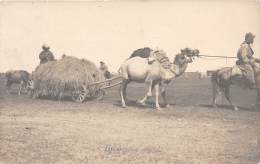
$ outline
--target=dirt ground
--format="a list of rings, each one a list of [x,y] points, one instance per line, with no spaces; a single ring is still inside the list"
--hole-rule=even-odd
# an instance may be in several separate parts
[[[208,79],[180,79],[173,82],[168,88],[168,97],[171,103],[170,108],[163,108],[163,111],[155,111],[152,106],[144,107],[136,106],[135,101],[145,94],[145,85],[133,84],[128,88],[129,108],[121,109],[119,101],[118,88],[109,89],[103,101],[88,101],[82,104],[75,103],[67,100],[61,102],[54,100],[38,99],[34,100],[29,98],[25,95],[19,96],[15,94],[6,95],[3,79],[0,79],[0,163],[87,163],[91,164],[102,163],[137,163],[142,164],[149,163],[208,163],[212,164],[229,163],[248,163],[257,164],[260,160],[260,110],[251,108],[251,104],[256,100],[256,92],[232,88],[232,99],[241,107],[241,111],[233,111],[224,100],[219,101],[225,105],[215,109],[209,106],[211,99],[211,87]]]

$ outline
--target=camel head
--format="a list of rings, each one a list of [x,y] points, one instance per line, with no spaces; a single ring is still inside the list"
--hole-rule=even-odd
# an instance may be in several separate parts
[[[199,56],[199,50],[197,49],[184,48],[186,49],[181,49],[181,53],[180,53],[175,56],[174,63],[175,65],[179,65],[181,66],[185,64],[187,64],[193,62],[194,58]]]
[[[181,49],[181,53],[180,53],[175,56],[173,64],[171,70],[175,73],[175,77],[176,75],[178,76],[182,75],[185,71],[189,63],[192,63],[196,56],[198,57],[199,55],[199,50],[196,49],[192,50],[194,49],[184,48],[186,49]]]

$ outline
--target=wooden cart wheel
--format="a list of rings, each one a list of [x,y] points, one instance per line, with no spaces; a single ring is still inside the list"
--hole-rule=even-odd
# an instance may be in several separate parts
[[[89,94],[90,93],[89,90],[85,89],[87,90],[81,91],[81,92],[77,97],[76,101],[82,103],[83,103],[86,98]]]
[[[85,97],[80,94],[76,100],[78,102],[83,103],[83,102],[85,99]]]

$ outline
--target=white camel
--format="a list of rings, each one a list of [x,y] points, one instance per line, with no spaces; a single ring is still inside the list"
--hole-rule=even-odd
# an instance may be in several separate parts
[[[193,50],[186,48],[181,50],[181,53],[176,55],[173,64],[172,62],[169,69],[163,68],[161,63],[156,59],[151,63],[148,62],[147,58],[143,58],[138,56],[131,58],[125,61],[120,67],[119,72],[122,76],[123,80],[120,87],[120,94],[122,107],[126,107],[126,89],[128,84],[133,81],[140,83],[148,83],[149,87],[148,91],[144,97],[139,102],[140,104],[145,105],[147,98],[152,96],[153,89],[155,89],[155,96],[156,100],[155,103],[157,110],[161,110],[159,103],[159,94],[161,88],[161,94],[164,102],[167,108],[169,105],[166,99],[166,95],[165,84],[167,84],[173,79],[183,74],[187,68],[188,64],[192,62],[194,58],[194,56],[198,56],[199,52],[198,50]]]

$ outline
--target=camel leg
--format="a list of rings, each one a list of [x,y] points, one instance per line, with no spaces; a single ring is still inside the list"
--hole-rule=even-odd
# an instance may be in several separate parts
[[[39,93],[37,91],[33,91],[32,99],[40,98],[38,97],[40,96]]]
[[[58,101],[62,101],[61,100],[63,96],[63,92],[60,92],[58,96]]]
[[[127,94],[126,90],[128,85],[130,81],[128,80],[127,80],[125,85],[123,89],[123,94],[125,102],[129,101],[128,100],[127,98]]]
[[[20,96],[21,95],[21,91],[23,87],[24,83],[22,80],[20,83],[18,94]]]
[[[149,82],[149,84],[148,91],[145,95],[140,101],[139,99],[139,103],[143,105],[146,105],[146,102],[147,98],[152,96],[152,91],[154,87],[154,83],[151,79]]]
[[[10,84],[7,84],[6,88],[7,94],[8,94],[12,93],[10,92],[11,86]]]
[[[212,101],[212,105],[214,108],[217,107],[217,100],[218,96],[220,93],[219,92],[219,88],[215,82],[213,82],[212,85],[212,92],[213,96]]]
[[[148,97],[147,94],[144,96],[145,97],[138,101],[140,102],[137,102],[143,105],[146,105],[146,101]]]
[[[217,107],[217,96],[216,98],[217,94],[216,91],[217,93],[216,89],[213,89],[213,94],[212,103],[212,107],[215,107],[213,108]]]
[[[125,103],[127,103],[128,99],[127,101],[127,94],[126,90],[129,83],[129,81],[127,80],[123,88],[123,94]]]
[[[165,86],[162,86],[161,90],[161,94],[166,108],[170,106],[168,103],[166,96],[166,93]]]
[[[161,110],[159,103],[159,97],[160,91],[160,87],[159,83],[155,85],[155,92],[156,100],[155,105],[156,103],[156,108],[157,110]]]
[[[29,90],[27,93],[27,96],[28,94],[31,99],[33,95],[33,90]]]
[[[126,101],[125,100],[126,96],[126,92],[127,84],[130,82],[127,80],[123,80],[120,86],[120,91],[121,103],[122,107],[126,107]]]
[[[147,96],[150,97],[152,96],[153,82],[153,80],[150,80],[149,82],[149,86]]]
[[[234,110],[238,111],[239,110],[237,106],[233,104],[230,98],[230,86],[228,85],[226,86],[225,87],[225,97],[232,106],[234,109]]]
[[[24,82],[23,87],[23,92],[27,94],[28,93],[27,86],[27,82]]]

